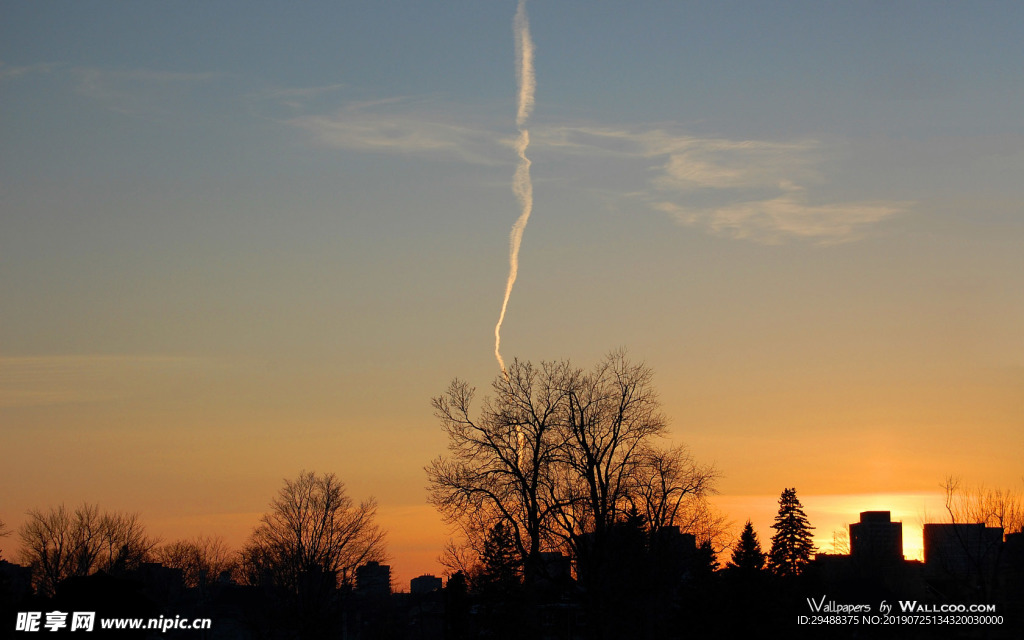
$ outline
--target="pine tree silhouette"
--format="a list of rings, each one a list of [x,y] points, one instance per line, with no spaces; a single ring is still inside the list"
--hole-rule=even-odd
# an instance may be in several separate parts
[[[521,576],[520,557],[515,547],[515,542],[510,528],[503,523],[498,522],[490,531],[484,543],[484,547],[481,559],[483,564],[483,579],[485,583],[493,587],[504,589],[511,588],[520,584]]]
[[[769,555],[769,564],[772,571],[779,576],[799,575],[810,561],[811,555],[814,551],[811,533],[812,528],[796,495],[795,488],[785,488],[779,500],[780,507],[772,528],[776,530]]]
[[[758,572],[764,569],[766,558],[750,520],[748,520],[743,529],[738,543],[732,554],[731,561],[727,564],[727,568],[741,572],[745,574]]]

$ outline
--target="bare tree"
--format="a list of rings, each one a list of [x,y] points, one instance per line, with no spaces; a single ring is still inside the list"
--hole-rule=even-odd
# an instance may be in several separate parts
[[[458,379],[432,405],[448,437],[448,455],[436,459],[426,468],[431,501],[449,522],[460,526],[466,545],[480,553],[485,535],[500,523],[508,529],[520,558],[527,584],[536,575],[542,550],[559,549],[583,563],[601,563],[605,533],[629,513],[641,513],[650,527],[677,525],[688,531],[701,524],[719,533],[725,523],[715,516],[704,498],[712,491],[716,473],[713,468],[696,465],[684,448],[662,450],[654,444],[667,430],[648,367],[630,362],[621,350],[612,353],[588,373],[565,362],[542,362],[539,367],[517,360],[491,384],[495,396],[484,399],[478,417],[472,411],[475,390]]]
[[[616,523],[630,504],[629,498],[635,487],[638,468],[643,462],[644,445],[654,438],[664,434],[666,422],[651,382],[653,374],[648,367],[631,363],[622,350],[612,353],[589,374],[572,376],[567,379],[569,385],[564,391],[569,403],[562,422],[561,457],[572,478],[579,483],[577,494],[584,507],[581,522],[569,523],[574,534],[592,530],[596,538],[601,539],[608,528]]]
[[[969,487],[964,486],[959,478],[949,475],[943,485],[945,496],[945,506],[951,522],[957,524],[964,523],[983,524],[989,527],[997,527],[1003,530],[1004,535],[1024,531],[1024,498],[1019,492],[1012,489],[988,488],[983,486]]]
[[[460,573],[471,582],[482,570],[481,557],[479,552],[471,546],[450,538],[445,544],[443,552],[437,559],[438,563],[445,569],[445,574],[451,576]]]
[[[964,565],[954,558],[946,557],[941,549],[931,564],[941,567],[949,575],[974,586],[987,596],[995,592],[1000,576],[1004,535],[1024,531],[1024,499],[1019,492],[1009,489],[964,486],[959,478],[950,475],[944,482],[945,506],[950,523],[954,525],[950,531],[959,549],[958,556],[966,560]]]
[[[709,521],[716,520],[707,501],[708,495],[715,492],[714,485],[719,476],[714,466],[698,464],[684,445],[669,449],[646,447],[642,450],[634,478],[635,488],[632,499],[650,527],[677,526],[692,533],[697,529],[714,529]],[[715,530],[711,538],[719,538],[723,532]]]
[[[426,468],[430,485],[430,500],[450,523],[458,524],[468,544],[480,554],[487,532],[499,524],[505,525],[521,558],[527,581],[534,577],[542,548],[549,539],[554,515],[561,504],[554,470],[560,445],[558,423],[567,408],[569,379],[576,373],[567,363],[542,363],[540,368],[517,360],[492,384],[496,398],[485,398],[479,419],[472,417],[471,406],[475,390],[463,381],[453,380],[446,393],[433,400],[435,413],[449,437],[449,456],[436,459]]]
[[[182,570],[185,586],[205,588],[214,583],[222,573],[226,572],[230,575],[236,570],[237,559],[220,536],[198,537],[187,540],[178,540],[158,547],[154,553],[155,558],[165,566]]]
[[[9,536],[11,532],[6,525],[3,520],[0,520],[0,538],[3,538]],[[0,548],[0,560],[4,559],[3,558],[2,551]]]
[[[849,555],[851,551],[849,533],[849,525],[844,523],[841,527],[833,530],[832,534],[831,553],[838,555]]]
[[[372,497],[356,505],[345,491],[344,484],[332,473],[321,475],[304,471],[294,480],[285,480],[285,484],[271,504],[271,511],[264,515],[241,554],[241,561],[247,581],[259,582],[269,575],[278,586],[297,593],[305,580],[334,576],[335,584],[352,584],[355,568],[369,561],[385,560],[384,534],[375,522],[377,503]]]
[[[698,544],[707,544],[715,554],[720,554],[731,548],[736,540],[733,532],[733,522],[729,520],[727,516],[713,506],[706,496],[692,496],[685,504],[686,508],[681,511],[674,524],[683,532],[693,534]]]
[[[114,512],[101,512],[98,506],[86,503],[70,512],[62,505],[47,512],[33,510],[28,512],[29,518],[19,530],[19,536],[23,544],[22,559],[33,568],[34,587],[45,595],[52,595],[60,582],[71,576],[84,576],[99,570],[117,573],[135,568],[148,558],[157,541],[147,536],[137,514]]]
[[[152,551],[158,543],[158,539],[148,537],[136,513],[109,512],[101,515],[99,537],[101,547],[99,568],[109,572],[118,573],[136,568],[142,563],[150,559]]]

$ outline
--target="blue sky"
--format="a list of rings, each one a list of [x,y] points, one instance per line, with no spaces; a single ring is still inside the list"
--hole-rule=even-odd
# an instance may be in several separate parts
[[[519,211],[510,186],[515,164],[514,3],[1,3],[0,8],[0,358],[0,413],[16,463],[0,473],[5,485],[30,479],[3,516],[13,523],[29,507],[88,499],[147,513],[177,533],[197,514],[235,514],[242,531],[284,478],[303,468],[336,471],[358,496],[371,493],[409,518],[423,505],[423,465],[444,448],[428,402],[456,375],[484,388],[496,372],[492,340],[508,267],[508,232]],[[776,496],[787,485],[827,495],[932,490],[950,472],[993,483],[1019,482],[1024,386],[1024,184],[1020,3],[684,3],[538,2],[527,4],[536,58],[537,104],[528,124],[535,202],[502,335],[505,357],[576,360],[584,367],[619,345],[654,367],[676,438],[722,468],[724,494]],[[202,494],[210,483],[223,487],[223,498],[170,499],[179,486]],[[823,468],[809,448],[842,451]],[[55,447],[52,464],[31,462],[42,447]]]

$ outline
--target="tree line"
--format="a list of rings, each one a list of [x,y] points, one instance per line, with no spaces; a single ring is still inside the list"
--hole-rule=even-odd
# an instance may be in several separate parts
[[[21,543],[20,560],[32,569],[33,589],[42,596],[53,596],[62,582],[70,578],[87,576],[100,572],[119,576],[138,569],[142,563],[157,562],[168,568],[180,569],[186,587],[204,587],[223,577],[245,584],[269,586],[297,593],[303,577],[312,572],[332,576],[332,587],[353,585],[355,568],[369,561],[385,559],[384,533],[375,522],[376,502],[371,498],[357,504],[348,496],[343,483],[333,473],[319,474],[305,471],[286,482],[240,552],[232,552],[220,536],[203,536],[163,543],[146,532],[138,514],[101,510],[98,505],[86,503],[71,510],[62,505],[45,510],[33,509],[17,533]]]
[[[690,534],[713,555],[729,547],[728,522],[708,504],[719,474],[713,465],[697,463],[684,446],[666,446],[667,426],[648,366],[631,362],[623,351],[615,351],[587,372],[566,361],[534,364],[517,360],[492,382],[493,393],[476,413],[472,406],[476,390],[455,379],[445,393],[433,399],[434,411],[449,439],[448,453],[426,466],[429,499],[462,536],[446,552],[447,568],[470,575],[482,565],[488,543],[503,540],[508,564],[526,584],[545,577],[541,553],[556,551],[568,558],[578,576],[599,580],[627,523],[650,536],[667,528]],[[293,592],[310,571],[336,575],[338,585],[351,586],[357,565],[385,558],[384,534],[375,522],[377,505],[373,497],[356,504],[336,475],[303,472],[285,483],[241,550],[233,553],[219,537],[199,537],[162,544],[147,533],[137,514],[101,510],[96,504],[31,510],[18,532],[22,560],[33,569],[34,586],[41,594],[52,594],[63,579],[99,572],[118,573],[150,561],[181,569],[189,587],[214,580],[224,572],[244,584],[272,584]],[[810,535],[791,542],[801,550],[780,566],[799,564]],[[0,520],[0,538],[11,533]]]
[[[588,371],[566,361],[533,363],[516,360],[491,383],[491,395],[477,402],[476,389],[456,378],[431,404],[448,441],[447,452],[426,465],[428,498],[457,534],[441,557],[450,574],[445,606],[452,620],[467,619],[471,602],[485,634],[495,637],[517,637],[567,594],[580,606],[592,637],[659,637],[686,612],[712,606],[709,593],[754,596],[802,577],[813,556],[812,528],[793,487],[782,491],[769,549],[764,550],[749,519],[735,542],[730,537],[730,524],[709,504],[719,475],[714,466],[697,462],[684,445],[669,446],[666,420],[648,367],[616,350]],[[334,474],[304,471],[285,482],[241,549],[233,552],[219,536],[162,542],[148,534],[137,514],[102,510],[95,504],[32,510],[16,534],[21,543],[20,560],[31,568],[33,588],[41,597],[52,597],[68,579],[98,574],[127,575],[149,561],[180,570],[185,586],[208,590],[219,578],[258,588],[283,606],[285,624],[305,625],[311,638],[339,620],[339,595],[354,588],[356,569],[368,562],[386,560],[385,534],[376,521],[377,503],[372,497],[357,503]],[[953,479],[946,482],[947,508],[952,522],[985,522],[1018,532],[1024,525],[1020,497],[1013,492],[965,489]],[[0,520],[0,543],[13,533]],[[720,568],[719,556],[732,549],[727,564]]]

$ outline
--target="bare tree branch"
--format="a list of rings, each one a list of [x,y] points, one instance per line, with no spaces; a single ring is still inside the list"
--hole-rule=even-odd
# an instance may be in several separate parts
[[[251,583],[259,583],[269,574],[277,585],[296,593],[304,577],[314,573],[335,575],[339,584],[351,584],[357,567],[371,560],[380,561],[385,560],[384,533],[375,523],[377,504],[373,497],[356,505],[345,491],[344,484],[333,474],[318,475],[304,471],[294,480],[286,480],[285,485],[271,504],[271,511],[264,515],[240,555],[243,578]]]
[[[187,540],[178,540],[158,547],[154,552],[155,559],[165,566],[182,570],[185,586],[205,588],[213,584],[223,572],[233,574],[237,568],[237,559],[220,536],[198,537]]]
[[[586,537],[591,560],[597,563],[604,534],[634,509],[643,517],[647,527],[678,526],[701,537],[720,541],[727,527],[722,516],[715,515],[705,499],[713,490],[717,474],[713,467],[697,465],[684,448],[661,450],[656,443],[666,434],[666,424],[653,383],[653,373],[645,365],[630,362],[623,351],[615,351],[588,373],[566,362],[543,362],[538,366],[517,360],[492,383],[493,395],[484,399],[478,413],[471,408],[476,391],[462,380],[454,380],[443,395],[433,399],[435,414],[448,437],[448,453],[427,465],[429,499],[447,521],[461,529],[463,545],[472,549],[471,557],[479,557],[487,534],[500,523],[507,529],[528,582],[538,572],[540,551],[560,550],[580,562],[580,541]]]
[[[52,595],[60,582],[72,576],[84,576],[99,570],[118,573],[133,569],[149,558],[158,541],[147,536],[137,514],[114,512],[102,513],[98,506],[85,503],[70,513],[63,505],[48,511],[32,510],[28,512],[28,519],[18,532],[23,545],[21,556],[23,561],[33,568],[34,587],[45,595]]]

